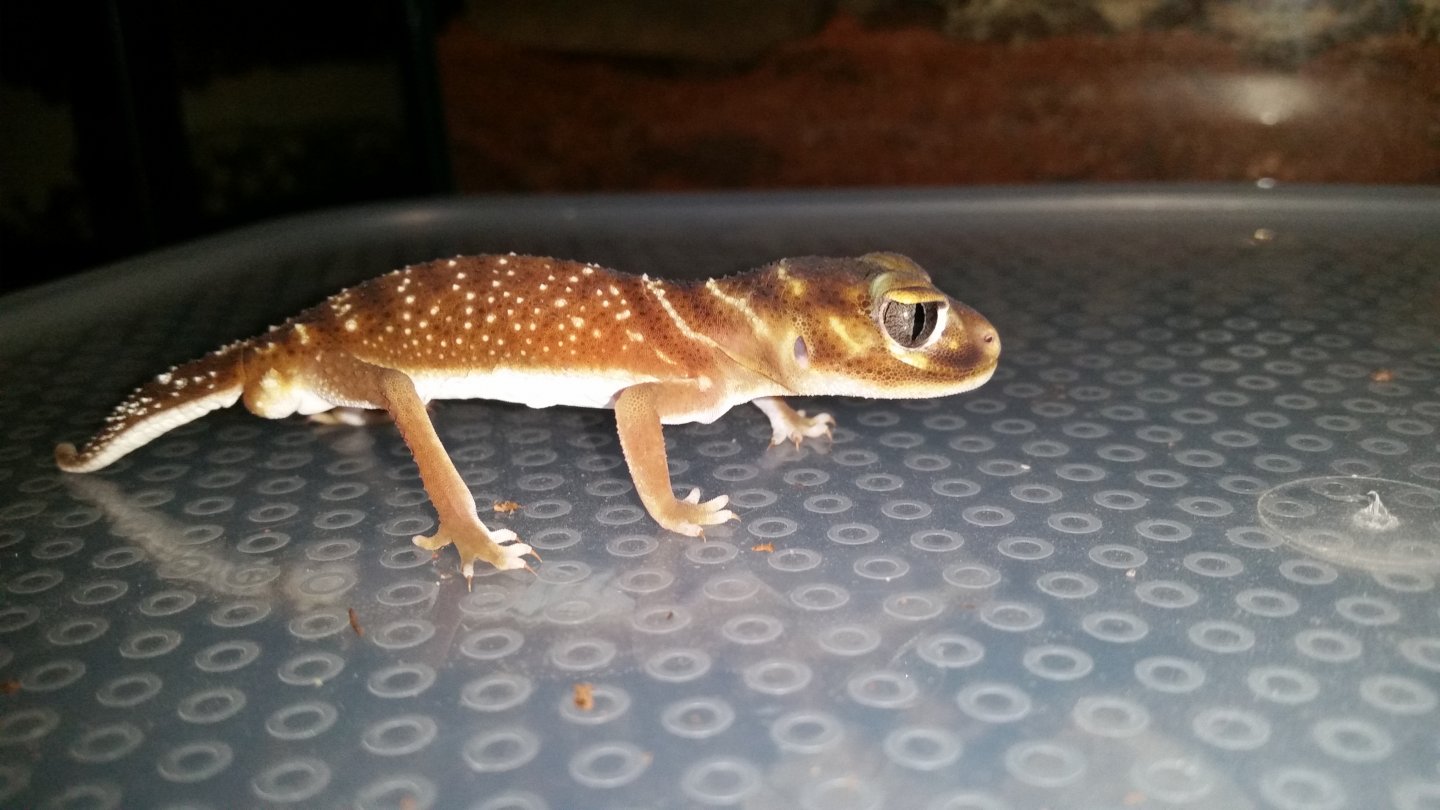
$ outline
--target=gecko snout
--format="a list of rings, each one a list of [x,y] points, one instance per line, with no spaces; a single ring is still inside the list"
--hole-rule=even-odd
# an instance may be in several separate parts
[[[992,358],[1000,353],[1000,340],[998,331],[985,316],[967,305],[952,300],[952,309],[964,328],[968,343],[983,355]]]
[[[1001,352],[1001,342],[998,331],[984,316],[969,307],[965,307],[964,322],[969,352],[976,366],[982,368],[988,367],[993,369]]]

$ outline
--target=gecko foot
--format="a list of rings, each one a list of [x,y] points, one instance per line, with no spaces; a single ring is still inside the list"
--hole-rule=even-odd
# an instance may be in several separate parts
[[[662,513],[653,515],[657,522],[667,529],[691,537],[702,536],[705,526],[712,526],[739,519],[738,515],[724,508],[729,500],[728,495],[721,495],[704,502],[699,501],[700,489],[692,489],[684,499],[674,500]]]
[[[530,545],[518,542],[518,536],[509,529],[489,530],[478,519],[471,522],[462,522],[458,528],[442,522],[435,534],[429,536],[415,535],[411,541],[418,547],[433,551],[453,543],[460,556],[462,573],[465,577],[468,585],[473,580],[476,560],[487,563],[500,570],[530,569],[523,557],[527,555],[539,557]]]
[[[772,418],[772,432],[771,447],[776,446],[785,441],[792,441],[797,448],[805,438],[824,437],[831,437],[836,421],[829,413],[820,413],[813,417],[807,417],[806,412],[801,410],[791,412],[780,418]]]

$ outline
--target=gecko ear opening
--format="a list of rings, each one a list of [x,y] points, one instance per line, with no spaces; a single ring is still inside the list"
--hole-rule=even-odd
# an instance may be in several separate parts
[[[797,336],[793,345],[793,354],[796,365],[803,370],[809,368],[810,364],[810,358],[808,346],[802,336]]]

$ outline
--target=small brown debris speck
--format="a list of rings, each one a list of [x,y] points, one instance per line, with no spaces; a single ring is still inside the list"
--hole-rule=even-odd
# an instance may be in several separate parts
[[[512,513],[521,509],[522,505],[514,501],[508,500],[502,501],[495,501],[493,505],[493,512],[504,514]]]
[[[357,611],[353,607],[348,609],[348,617],[350,626],[357,636],[363,637],[365,633],[363,626],[361,625]]]
[[[589,712],[593,710],[595,705],[593,684],[582,682],[574,684],[573,691],[573,697],[574,705],[581,711]]]
[[[774,553],[774,543],[761,543],[752,546],[751,550],[756,552],[765,553]]]
[[[1380,368],[1371,372],[1370,377],[1371,381],[1378,383],[1388,383],[1394,380],[1394,373],[1391,369],[1385,368]]]
[[[9,679],[0,682],[0,694],[7,695],[12,695],[18,693],[21,689],[21,682],[17,679]]]

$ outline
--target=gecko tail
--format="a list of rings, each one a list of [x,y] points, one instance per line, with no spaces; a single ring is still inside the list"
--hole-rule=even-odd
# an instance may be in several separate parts
[[[61,471],[76,473],[92,472],[103,468],[132,451],[167,432],[197,419],[213,410],[233,405],[243,393],[245,378],[243,360],[248,342],[236,342],[199,359],[179,366],[139,387],[111,412],[100,431],[81,448],[69,442],[57,444],[54,458]]]

